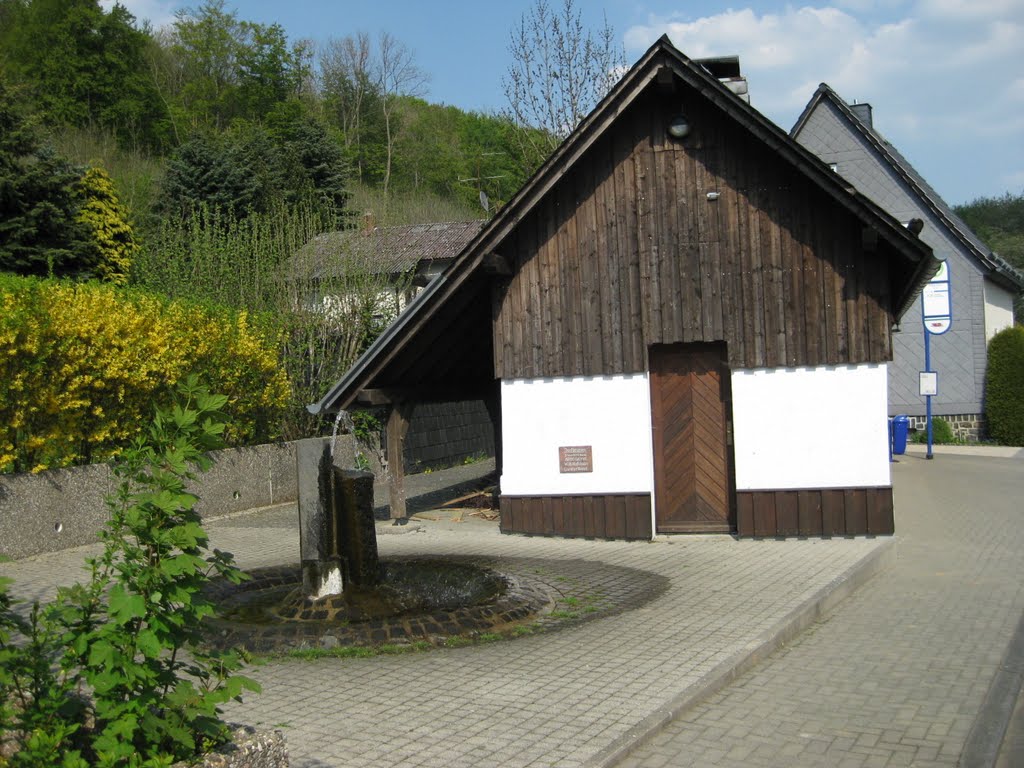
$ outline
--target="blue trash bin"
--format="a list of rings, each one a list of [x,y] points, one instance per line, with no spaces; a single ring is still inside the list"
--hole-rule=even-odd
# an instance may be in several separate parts
[[[890,433],[891,437],[892,453],[896,455],[901,455],[905,454],[909,430],[909,418],[905,415],[897,415],[892,418],[890,422]]]

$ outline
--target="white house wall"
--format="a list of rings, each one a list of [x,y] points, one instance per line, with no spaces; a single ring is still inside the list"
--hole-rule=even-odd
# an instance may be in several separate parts
[[[653,466],[649,378],[644,374],[614,376],[503,380],[501,389],[502,449],[501,494],[510,496],[593,495],[653,492]],[[594,472],[564,473],[560,472],[559,447],[591,446]]]
[[[740,370],[731,372],[735,468],[737,490],[886,487],[891,485],[888,449],[887,392],[886,365],[863,365],[852,366]]]
[[[995,334],[1004,329],[1013,325],[1013,295],[1008,291],[987,279],[984,283],[985,313],[985,327],[986,341],[990,340]]]

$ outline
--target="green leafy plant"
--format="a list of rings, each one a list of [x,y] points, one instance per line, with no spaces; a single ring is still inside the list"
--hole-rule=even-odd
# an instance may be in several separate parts
[[[956,444],[960,442],[956,437],[949,422],[941,417],[932,417],[932,440],[933,444],[943,445]],[[927,443],[927,432],[926,428],[921,428],[911,437],[911,441],[917,443]]]
[[[986,377],[985,409],[989,435],[1002,444],[1019,446],[1024,445],[1024,326],[1016,325],[994,335],[989,343]]]
[[[42,609],[36,604],[28,620],[18,619],[4,593],[0,608],[0,651],[3,663],[0,684],[3,738],[15,738],[21,749],[11,758],[11,766],[58,765],[68,768],[89,764],[114,767],[165,766],[176,760],[189,760],[227,739],[229,730],[220,717],[220,706],[247,691],[259,691],[256,682],[235,673],[245,660],[234,652],[208,652],[201,647],[201,621],[214,610],[200,592],[214,575],[238,583],[243,577],[228,553],[212,550],[195,508],[198,498],[186,490],[186,482],[212,464],[207,452],[222,445],[224,396],[212,395],[192,377],[180,385],[178,401],[168,410],[157,410],[153,423],[118,460],[114,470],[121,483],[109,501],[111,518],[101,535],[103,553],[87,561],[90,574],[88,582],[59,590],[56,602]],[[9,641],[12,634],[21,633],[28,641],[16,646]]]

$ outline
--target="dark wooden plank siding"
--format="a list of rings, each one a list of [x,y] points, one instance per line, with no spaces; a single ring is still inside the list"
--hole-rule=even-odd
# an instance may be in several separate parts
[[[542,535],[555,535],[604,539],[651,539],[651,502],[649,494],[623,494],[598,496],[538,496],[524,497],[502,496],[500,500],[501,521],[500,528],[503,533],[518,533]]]
[[[497,291],[494,325],[495,375],[500,378],[594,375],[646,371],[648,346],[658,343],[726,341],[732,368],[883,362],[891,358],[887,254],[864,246],[860,222],[810,182],[699,97],[686,100],[693,131],[682,143],[668,138],[662,128],[679,104],[652,91],[640,97],[519,225],[501,249],[515,265],[515,275]]]
[[[742,537],[830,536],[891,535],[894,531],[892,487],[873,488],[741,491],[737,493],[737,534]]]

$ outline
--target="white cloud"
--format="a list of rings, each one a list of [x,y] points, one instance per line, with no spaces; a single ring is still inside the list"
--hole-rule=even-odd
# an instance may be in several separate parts
[[[923,16],[939,19],[958,21],[979,19],[983,20],[997,17],[1008,18],[1015,17],[1019,19],[1024,15],[1024,7],[1019,0],[920,0],[915,11]]]
[[[630,53],[643,49],[664,32],[690,58],[737,54],[750,85],[751,103],[787,131],[820,82],[827,82],[846,100],[868,101],[874,105],[876,126],[908,157],[921,160],[918,170],[954,202],[978,194],[972,190],[962,195],[942,184],[956,174],[983,174],[981,155],[986,157],[989,178],[1009,179],[1024,162],[1024,56],[1020,56],[1024,37],[1024,3],[1016,0],[919,0],[912,2],[877,0],[833,0],[833,5],[786,6],[776,12],[761,13],[746,7],[696,19],[675,14],[629,28],[624,39]],[[965,189],[976,180],[966,180],[959,182]]]

